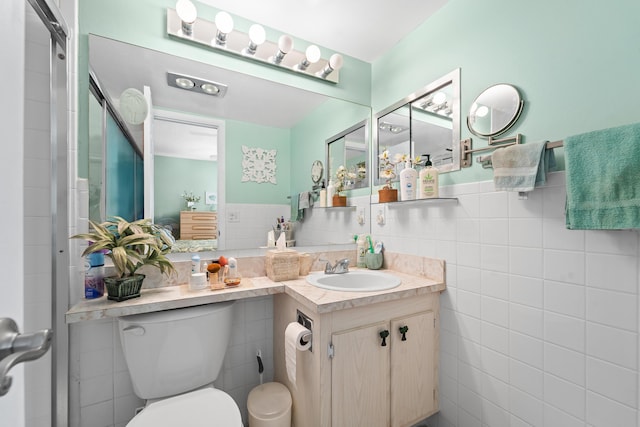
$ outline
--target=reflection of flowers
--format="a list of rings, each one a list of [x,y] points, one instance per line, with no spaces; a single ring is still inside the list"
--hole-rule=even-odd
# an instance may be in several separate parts
[[[348,176],[348,173],[346,167],[342,165],[340,166],[339,166],[336,172],[336,182],[335,186],[336,190],[336,194],[339,195],[345,188],[345,182]]]
[[[386,182],[383,188],[388,189],[392,189],[392,182],[396,177],[396,166],[401,160],[401,155],[397,154],[393,160],[390,157],[388,149],[386,149],[378,156],[379,158],[380,175]]]
[[[192,203],[196,203],[200,201],[200,196],[196,196],[191,192],[187,193],[185,190],[183,194],[182,193],[182,197],[187,203],[191,202]]]

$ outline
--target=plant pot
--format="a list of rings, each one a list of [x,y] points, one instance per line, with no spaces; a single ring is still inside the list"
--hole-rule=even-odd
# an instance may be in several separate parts
[[[140,292],[145,275],[141,274],[134,274],[134,275],[122,278],[114,277],[105,277],[104,281],[106,286],[109,300],[113,300],[119,302],[138,297],[140,297]]]
[[[332,201],[333,199],[333,207],[343,207],[347,206],[347,198],[346,196],[334,195]]]
[[[378,190],[379,194],[379,203],[397,202],[398,198],[398,190],[396,189],[392,189],[385,188]]]

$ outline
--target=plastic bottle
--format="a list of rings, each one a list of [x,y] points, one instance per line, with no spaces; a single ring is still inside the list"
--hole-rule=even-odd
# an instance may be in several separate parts
[[[193,274],[200,273],[200,257],[198,254],[194,254],[191,258],[191,269],[192,267],[191,273]]]
[[[326,201],[326,206],[328,207],[332,207],[333,205],[333,197],[335,194],[335,187],[332,180],[329,180],[329,183],[327,188]]]
[[[95,299],[103,296],[104,292],[104,254],[101,252],[98,252],[87,255],[85,262],[85,277],[84,281],[85,299]]]
[[[327,188],[326,190],[324,183],[324,179],[322,182],[322,186],[319,193],[319,206],[322,207],[326,207],[327,205]]]
[[[401,201],[410,200],[416,200],[416,187],[418,174],[416,170],[411,167],[411,162],[406,160],[405,164],[405,168],[400,172]]]
[[[420,192],[418,196],[420,199],[431,198],[435,198],[439,197],[439,172],[437,168],[433,167],[432,163],[430,160],[430,155],[426,155],[427,159],[425,166],[420,172],[419,176],[420,186]]]
[[[365,235],[361,234],[357,236],[356,244],[357,250],[357,254],[356,263],[357,267],[362,268],[366,267],[365,254],[367,250],[367,244]]]

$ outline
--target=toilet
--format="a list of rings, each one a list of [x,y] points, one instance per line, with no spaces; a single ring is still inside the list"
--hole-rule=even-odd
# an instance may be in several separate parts
[[[126,427],[157,427],[168,426],[195,427],[215,425],[221,427],[243,427],[242,419],[239,408],[229,395],[213,387],[213,383],[220,372],[230,337],[234,301],[157,312],[118,317],[120,337],[125,358],[130,374],[135,394],[148,402],[143,410],[128,423]]]

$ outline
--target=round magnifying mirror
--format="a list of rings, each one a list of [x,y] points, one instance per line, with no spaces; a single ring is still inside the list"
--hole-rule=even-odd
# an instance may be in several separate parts
[[[467,117],[467,124],[470,131],[477,136],[486,137],[491,137],[499,135],[503,133],[513,126],[521,114],[524,103],[518,91],[514,86],[507,84],[498,84],[485,89],[473,102]]]

